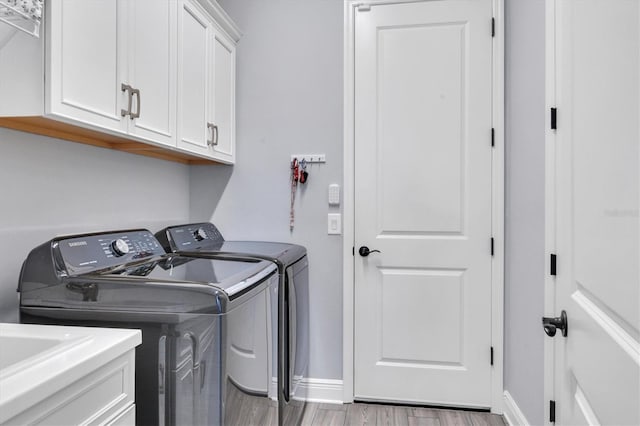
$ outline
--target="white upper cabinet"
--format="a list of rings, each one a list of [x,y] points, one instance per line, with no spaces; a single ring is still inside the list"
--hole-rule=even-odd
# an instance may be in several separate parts
[[[220,30],[216,22],[199,3],[189,0],[183,0],[180,5],[179,18],[178,115],[178,146],[184,149],[209,156],[220,162],[233,163],[235,159],[234,153],[235,147],[235,43]]]
[[[235,162],[235,65],[236,61],[235,44],[220,32],[215,32],[213,41],[214,81],[212,121],[215,127],[214,139],[212,145],[215,157],[222,161]]]
[[[210,161],[233,163],[235,147],[235,47],[239,37],[239,30],[214,0],[51,0],[46,3],[44,41],[15,35],[0,51],[0,126],[192,164]],[[1,84],[10,78],[12,84]]]
[[[82,1],[74,0],[49,1],[45,6],[51,9],[46,12],[49,21],[45,23],[48,29],[47,75],[51,78],[45,78],[48,88],[46,113],[111,130],[126,131],[127,122],[121,117],[121,108],[126,108],[126,95],[121,92],[120,87],[126,71],[123,66],[126,59],[124,34],[125,26],[122,18],[125,3],[119,1],[103,0]]]
[[[51,2],[49,43],[50,51],[48,64],[50,68],[48,114],[98,127],[136,136],[144,141],[171,146],[175,146],[176,43],[177,34],[176,2],[168,0],[59,0]]]
[[[179,20],[178,77],[178,146],[185,149],[202,154],[211,155],[211,146],[210,131],[208,127],[210,106],[208,94],[213,90],[211,78],[212,57],[210,46],[210,41],[213,30],[213,25],[211,20],[203,10],[194,2],[186,0],[180,2]]]
[[[176,98],[177,76],[177,1],[141,0],[129,0],[125,2],[128,6],[127,41],[128,67],[127,74],[123,81],[139,91],[134,93],[132,109],[135,109],[129,117],[129,132],[141,138],[169,145],[176,145]]]

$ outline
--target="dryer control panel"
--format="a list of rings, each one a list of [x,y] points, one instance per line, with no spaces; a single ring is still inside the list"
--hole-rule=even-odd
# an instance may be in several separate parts
[[[208,250],[216,250],[220,248],[225,241],[218,229],[211,223],[195,223],[191,224],[181,225],[167,228],[157,233],[156,236],[164,248],[167,252]]]
[[[165,254],[163,248],[151,232],[147,230],[132,230],[126,231],[70,236],[72,237],[60,237],[52,241],[52,247],[58,258],[64,266],[68,275],[73,275],[116,267],[131,261]]]

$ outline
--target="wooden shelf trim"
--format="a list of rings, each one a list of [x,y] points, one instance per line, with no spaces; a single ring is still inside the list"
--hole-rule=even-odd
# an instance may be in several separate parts
[[[104,148],[117,150],[134,154],[191,165],[217,164],[221,163],[184,152],[175,151],[170,148],[147,144],[122,137],[84,128],[44,117],[36,116],[32,117],[0,117],[0,126],[11,129],[55,138]]]

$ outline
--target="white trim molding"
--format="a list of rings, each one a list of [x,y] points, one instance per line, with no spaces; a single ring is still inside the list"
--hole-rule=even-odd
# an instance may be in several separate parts
[[[318,403],[343,404],[343,380],[332,379],[306,378],[301,380],[297,387],[295,395],[292,399]],[[271,388],[269,394],[272,400],[277,401],[277,387],[277,378],[273,377],[271,381]]]
[[[494,349],[494,362],[491,378],[491,413],[502,414],[503,399],[503,334],[504,312],[504,179],[505,162],[504,125],[504,44],[505,40],[504,9],[505,0],[493,0],[493,12],[495,20],[495,35],[493,42],[492,120],[495,131],[495,145],[493,153],[492,188],[492,231],[495,244],[495,250],[492,262],[492,345]],[[354,53],[355,11],[358,6],[365,4],[381,4],[414,2],[419,0],[344,0],[344,94],[343,192],[345,196],[343,202],[343,395],[343,402],[349,403],[354,401],[354,260],[353,256],[355,224],[354,173],[354,84],[355,72]]]
[[[549,112],[551,108],[556,106],[555,78],[556,62],[555,47],[556,43],[555,26],[555,0],[546,0],[545,5],[545,271],[550,271],[550,255],[556,253],[556,188],[556,148],[555,131],[551,129]],[[544,412],[549,413],[551,400],[555,400],[554,366],[555,362],[555,355],[554,351],[555,339],[544,338],[544,386],[543,390],[544,406]],[[556,310],[556,277],[545,272],[544,289],[544,315],[553,317]],[[547,416],[545,416],[545,425],[552,425]]]
[[[503,405],[504,411],[504,418],[506,422],[510,426],[529,426],[530,424],[508,391],[504,391],[504,401]]]
[[[493,39],[492,100],[492,122],[495,134],[495,142],[492,161],[492,232],[494,240],[494,255],[492,259],[492,302],[491,341],[494,352],[494,362],[491,378],[491,412],[495,414],[503,414],[503,393],[504,385],[503,381],[504,351],[504,265],[505,253],[504,249],[505,233],[504,215],[505,207],[505,148],[504,125],[504,104],[505,82],[504,69],[505,19],[504,0],[493,0],[493,13],[495,21],[495,35]]]
[[[239,28],[236,24],[219,4],[216,0],[197,0],[200,4],[214,19],[219,27],[223,30],[236,42],[241,38],[242,34]]]
[[[296,393],[296,399],[300,394],[300,398],[309,402],[341,404],[343,404],[343,380],[310,378],[306,378],[300,382],[298,391]]]
[[[350,403],[354,401],[354,314],[355,310],[354,301],[354,259],[353,254],[355,233],[355,205],[354,190],[355,178],[353,165],[355,161],[354,150],[355,139],[354,130],[355,95],[354,91],[355,67],[355,9],[359,0],[346,0],[344,4],[344,67],[343,82],[344,86],[343,159],[343,301],[343,402]]]

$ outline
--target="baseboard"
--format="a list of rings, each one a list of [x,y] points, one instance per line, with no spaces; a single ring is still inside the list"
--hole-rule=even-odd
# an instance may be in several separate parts
[[[530,424],[508,391],[504,391],[504,396],[503,413],[506,423],[510,426],[529,426]]]
[[[311,402],[343,404],[343,380],[310,378],[305,378],[299,384],[296,393],[295,399],[305,400]],[[277,394],[277,382],[274,377],[271,383],[270,396],[273,400]]]
[[[311,402],[332,403],[339,404],[343,404],[343,380],[329,379],[306,378],[301,381],[299,385],[300,391],[299,393],[301,398]]]

